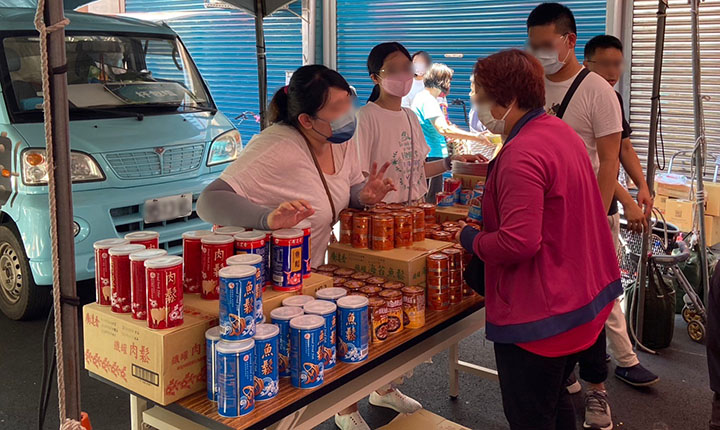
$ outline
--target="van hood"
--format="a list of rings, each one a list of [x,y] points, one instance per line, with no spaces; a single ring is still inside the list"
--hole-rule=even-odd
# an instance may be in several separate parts
[[[70,122],[70,135],[71,149],[92,154],[152,148],[193,143],[206,143],[234,126],[220,113],[212,115],[208,112],[195,113],[158,115],[145,116],[142,122],[133,117],[104,119],[78,120]],[[44,147],[44,127],[42,123],[20,123],[13,126],[20,133],[29,147]]]

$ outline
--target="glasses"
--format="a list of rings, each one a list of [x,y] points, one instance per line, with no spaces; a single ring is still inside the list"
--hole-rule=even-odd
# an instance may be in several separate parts
[[[406,73],[413,74],[415,73],[415,69],[412,63],[408,66],[406,67],[394,68],[382,69],[378,72],[381,74],[390,75],[402,73]]]
[[[624,65],[622,60],[616,61],[597,61],[587,60],[588,63],[591,63],[596,65],[601,68],[606,69],[616,68],[620,68]]]

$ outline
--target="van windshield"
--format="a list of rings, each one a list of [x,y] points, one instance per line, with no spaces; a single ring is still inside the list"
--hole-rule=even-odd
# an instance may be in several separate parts
[[[98,35],[68,34],[66,38],[68,93],[71,118],[104,117],[115,117],[121,112],[163,113],[185,110],[195,111],[214,107],[199,74],[183,45],[175,38],[114,35]],[[2,38],[2,49],[7,67],[0,67],[4,75],[1,79],[12,116],[20,122],[42,121],[42,87],[38,36],[10,36]]]

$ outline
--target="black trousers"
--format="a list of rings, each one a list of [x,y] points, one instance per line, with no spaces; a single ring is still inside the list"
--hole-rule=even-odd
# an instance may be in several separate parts
[[[710,425],[711,430],[720,430],[720,263],[718,263],[710,284],[709,295],[709,299],[706,305],[707,315],[707,320],[706,343],[710,388],[714,392]]]
[[[426,195],[426,200],[428,203],[437,204],[436,197],[436,193],[443,191],[444,181],[442,174],[428,179],[428,191]],[[434,161],[441,160],[441,157],[428,157],[425,161]]]
[[[494,347],[502,397],[504,412],[512,430],[576,430],[576,421],[574,408],[566,389],[565,382],[580,359],[587,356],[594,357],[600,349],[605,350],[605,333],[604,328],[594,344],[587,350],[567,356],[551,358],[534,354],[515,345],[495,343]]]

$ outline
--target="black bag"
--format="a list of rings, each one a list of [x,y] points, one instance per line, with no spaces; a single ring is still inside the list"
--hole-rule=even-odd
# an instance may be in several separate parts
[[[485,295],[485,263],[475,255],[473,255],[471,260],[468,264],[464,271],[464,279],[467,283],[475,292],[484,297]]]
[[[641,343],[652,349],[661,349],[669,346],[673,338],[675,317],[675,292],[672,286],[668,284],[657,264],[651,261],[648,265],[648,285],[645,292],[645,303],[643,333]],[[625,314],[628,321],[628,327],[635,326],[638,302]],[[637,280],[632,286],[626,298],[629,304],[633,304],[633,299],[637,292]]]

